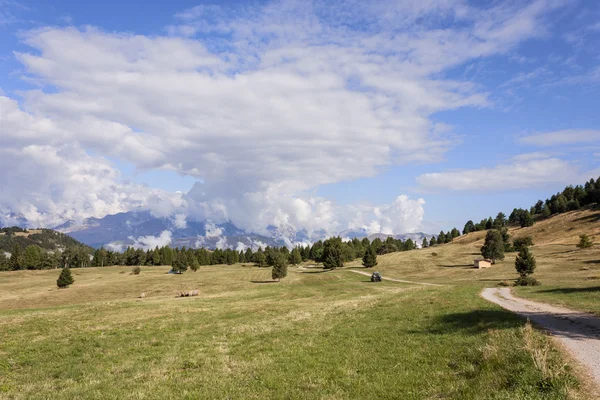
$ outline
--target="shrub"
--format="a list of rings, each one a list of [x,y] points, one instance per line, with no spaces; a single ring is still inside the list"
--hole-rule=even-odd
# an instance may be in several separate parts
[[[134,266],[136,267],[132,268],[132,274],[137,275],[139,275],[141,271],[141,268],[138,266]]]
[[[537,286],[541,284],[539,281],[534,278],[530,276],[521,276],[515,281],[514,285],[517,286]]]
[[[584,234],[582,235],[580,235],[580,240],[578,244],[577,245],[578,248],[583,249],[592,247],[593,243],[589,237],[588,235]]]
[[[57,281],[57,286],[60,288],[66,288],[70,285],[74,283],[74,280],[68,267],[64,267],[66,268],[63,268],[59,277]]]
[[[435,252],[432,252],[431,255],[435,257],[435,256],[439,255]]]

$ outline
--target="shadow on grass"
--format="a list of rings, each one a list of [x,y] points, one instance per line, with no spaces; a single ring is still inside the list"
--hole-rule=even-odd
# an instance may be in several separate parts
[[[572,288],[561,288],[541,290],[540,289],[539,293],[557,293],[562,294],[585,293],[589,293],[600,292],[600,286],[596,286],[594,287]]]
[[[467,312],[446,314],[437,318],[427,330],[428,333],[435,334],[449,334],[461,332],[467,334],[476,334],[486,332],[491,329],[508,329],[523,325],[523,320],[519,317],[511,312],[500,310],[475,310]]]
[[[594,214],[579,218],[574,221],[583,222],[595,222],[600,221],[600,212],[599,212],[594,213]]]
[[[302,273],[307,274],[314,274],[330,272],[334,271],[335,270],[327,269],[319,269],[321,270],[309,271],[305,270],[301,270]]]
[[[584,263],[589,264],[600,264],[600,260],[586,260],[588,261],[584,261]]]
[[[253,280],[253,281],[250,282],[252,283],[259,284],[274,283],[278,283],[278,281],[271,280],[257,281]]]

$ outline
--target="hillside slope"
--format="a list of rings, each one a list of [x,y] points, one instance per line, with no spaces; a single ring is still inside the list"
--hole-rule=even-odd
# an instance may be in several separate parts
[[[542,286],[515,289],[518,295],[570,308],[593,312],[600,316],[600,209],[587,209],[561,214],[536,223],[532,228],[514,228],[510,230],[511,237],[532,236],[534,244],[531,250],[538,261],[534,276],[542,282]],[[378,257],[378,265],[373,269],[388,277],[426,282],[454,285],[471,282],[486,286],[495,286],[503,282],[512,283],[518,275],[515,269],[515,261],[516,253],[505,253],[505,260],[499,260],[489,269],[474,269],[472,260],[481,257],[480,250],[487,232],[483,231],[461,236],[450,243],[419,250],[391,253]],[[595,244],[589,249],[580,250],[576,247],[580,234],[588,234]],[[360,267],[360,261],[355,261],[348,266]]]
[[[31,245],[37,245],[46,250],[58,250],[73,247],[83,246],[91,252],[93,249],[65,234],[49,229],[24,230],[19,228],[2,228],[0,231],[0,251],[11,252],[16,244],[24,248]]]

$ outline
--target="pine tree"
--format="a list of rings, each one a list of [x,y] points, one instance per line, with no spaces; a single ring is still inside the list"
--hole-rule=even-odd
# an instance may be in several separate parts
[[[528,227],[533,226],[534,222],[534,221],[529,211],[525,210],[520,216],[519,222],[521,227]]]
[[[341,238],[331,238],[325,241],[323,251],[323,264],[325,269],[334,269],[343,267],[342,249],[342,245]]]
[[[282,253],[279,252],[275,253],[273,265],[272,270],[272,279],[279,281],[287,276],[287,256]]]
[[[437,241],[435,237],[436,236],[432,236],[429,243],[429,247],[433,247],[433,246],[437,245]]]
[[[266,264],[266,258],[265,254],[261,251],[260,250],[255,253],[254,252],[253,259],[254,263],[259,267],[264,267]]]
[[[9,261],[9,267],[11,271],[21,270],[23,267],[24,262],[23,257],[23,253],[20,245],[16,244],[13,248]]]
[[[476,229],[475,225],[472,220],[469,220],[465,225],[463,229],[463,234],[467,234],[476,231]]]
[[[66,288],[70,285],[74,283],[74,280],[68,267],[64,267],[66,268],[63,268],[59,277],[57,281],[57,286],[60,288]]]
[[[482,255],[487,259],[491,259],[493,264],[497,260],[504,260],[504,243],[502,235],[499,231],[495,230],[489,230],[486,235],[484,246],[482,246],[481,251]]]
[[[428,247],[428,242],[426,238],[424,236],[422,243],[421,248],[423,248],[423,249]]]
[[[583,249],[589,248],[593,246],[593,243],[587,234],[582,234],[584,235],[580,235],[580,240],[578,244],[577,245],[578,248]]]
[[[301,253],[300,252],[299,248],[295,247],[290,254],[290,263],[293,265],[297,265],[301,263],[302,261]]]
[[[524,278],[529,275],[533,274],[536,267],[536,261],[534,256],[530,252],[528,247],[524,246],[526,247],[522,247],[515,261],[515,267],[520,276]]]
[[[362,264],[367,268],[371,268],[377,265],[377,254],[375,250],[372,246],[369,246],[366,250],[364,257],[363,255]]]
[[[200,266],[198,261],[196,257],[194,256],[190,265],[190,269],[194,272],[196,272],[199,268]]]
[[[440,233],[437,238],[437,243],[440,244],[444,244],[445,242],[445,233],[442,231],[440,231]]]

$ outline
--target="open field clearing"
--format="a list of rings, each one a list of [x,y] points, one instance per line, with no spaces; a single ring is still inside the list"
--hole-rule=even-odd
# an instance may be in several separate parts
[[[515,280],[514,252],[488,270],[471,268],[484,239],[480,232],[460,238],[454,243],[421,250],[380,255],[376,269],[388,280],[375,284],[357,271],[371,273],[356,261],[337,271],[324,271],[318,266],[291,267],[287,278],[278,283],[271,282],[271,269],[244,265],[202,267],[199,271],[176,275],[167,274],[169,267],[143,267],[140,275],[132,275],[130,267],[73,269],[75,284],[64,290],[56,289],[57,270],[4,272],[0,277],[0,398],[18,399],[73,398],[121,399],[196,398],[366,399],[370,398],[409,399],[591,399],[597,393],[583,371],[544,334],[532,329],[523,319],[478,296],[482,289]],[[585,222],[553,219],[535,224],[533,252],[538,261],[535,276],[544,286],[513,289],[517,295],[600,315],[600,247],[583,250],[575,248],[577,230],[596,227],[595,212],[585,211]],[[566,240],[543,236],[544,225],[554,220],[576,236]],[[179,291],[199,290],[199,297],[177,298]],[[524,230],[510,231],[517,238]]]
[[[521,319],[478,297],[479,284],[441,287],[425,287],[394,282],[368,283],[367,277],[342,271],[327,272],[290,270],[289,276],[280,283],[268,283],[271,270],[245,266],[213,266],[179,276],[165,274],[168,268],[148,267],[136,276],[124,267],[94,268],[73,271],[76,282],[70,289],[55,289],[56,271],[15,272],[3,274],[0,289],[0,329],[3,337],[0,346],[0,397],[5,398],[324,398],[373,398],[538,399],[585,398],[585,387],[579,387],[573,373],[543,334],[527,328]],[[176,298],[179,289],[201,289],[198,298]],[[534,355],[542,348],[549,352],[540,368]],[[144,299],[135,299],[143,291],[149,296]]]

